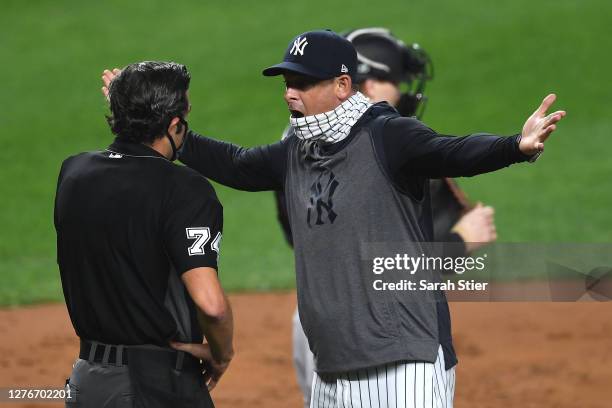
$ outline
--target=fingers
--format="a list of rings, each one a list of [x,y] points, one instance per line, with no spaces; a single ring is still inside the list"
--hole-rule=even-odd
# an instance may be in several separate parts
[[[541,129],[537,134],[537,140],[534,141],[534,147],[540,152],[544,150],[543,144],[548,138],[552,132],[556,130],[557,126],[556,124],[566,116],[566,111],[557,111],[544,117],[541,124]]]
[[[216,372],[214,368],[212,366],[208,365],[203,373],[203,380],[207,387],[210,392],[216,386],[219,381],[222,374],[223,373]]]
[[[181,351],[187,352],[191,354],[193,350],[193,344],[189,343],[171,342],[170,341],[170,346],[175,349]]]
[[[103,72],[102,79],[104,83],[104,85],[108,87],[112,80],[121,73],[121,69],[115,68],[111,71],[107,69],[106,68]]]
[[[208,385],[212,379],[213,376],[212,373],[210,369],[206,369],[202,374],[203,374],[203,379],[204,383],[208,386]]]
[[[498,237],[495,225],[493,225],[491,231],[490,241],[488,242],[493,242],[497,240]]]
[[[104,86],[102,88],[102,92],[107,101],[109,100],[109,89],[111,82],[121,73],[121,69],[115,68],[111,71],[107,69],[104,70],[101,78],[103,82]]]
[[[177,350],[186,352],[192,355],[197,358],[204,360],[211,360],[212,358],[208,344],[188,343],[170,342],[171,347]]]
[[[564,111],[558,111],[548,115],[545,119],[543,126],[545,128],[560,121],[566,114],[566,112]]]
[[[548,115],[551,116],[560,116],[560,119],[565,116],[567,115],[566,111],[562,110],[558,110],[560,111],[556,111]]]
[[[115,68],[112,72],[107,69],[104,70],[101,78],[103,82],[104,86],[102,88],[102,92],[107,101],[109,100],[109,88],[110,84],[115,77],[121,72],[119,69]]]
[[[493,207],[491,206],[485,206],[480,209],[480,216],[490,225],[494,224],[493,223],[495,211]]]
[[[540,140],[541,142],[545,141],[552,132],[556,130],[556,125],[553,124],[544,129],[541,135]]]
[[[103,72],[102,79],[105,86],[108,87],[110,84],[115,75],[111,72],[108,70],[104,70]]]
[[[212,391],[216,386],[218,382],[217,380],[211,378],[209,382],[207,384],[208,391]]]
[[[198,358],[203,360],[204,370],[202,373],[204,383],[205,383],[209,391],[215,388],[224,370],[217,367],[213,361],[209,346],[208,344],[192,343],[169,342],[171,347],[177,350],[186,352]]]
[[[493,207],[488,206],[486,207],[485,207],[488,211],[486,218],[487,223],[488,227],[488,235],[485,242],[493,242],[497,240],[497,233],[495,224],[494,219],[494,211]]]
[[[488,220],[490,224],[488,225],[494,226],[494,219],[495,211],[493,207],[486,207],[491,210],[490,211],[488,215],[487,213],[487,220]]]
[[[485,206],[481,203],[483,202],[478,202],[476,205],[470,212],[476,216],[482,216],[486,218],[492,218],[494,214],[494,208],[490,206]]]
[[[545,142],[548,138],[552,132],[556,130],[556,126],[557,125],[553,124],[542,130],[538,137],[538,141],[536,142],[535,143],[538,150],[538,151],[542,151],[544,150],[543,146],[543,142]]]
[[[543,100],[541,104],[537,110],[536,109],[536,113],[542,116],[544,116],[549,108],[554,102],[556,99],[556,95],[554,94],[548,94]]]

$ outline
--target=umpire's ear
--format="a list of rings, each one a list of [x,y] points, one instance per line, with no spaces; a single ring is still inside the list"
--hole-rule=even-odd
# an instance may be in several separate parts
[[[345,74],[336,78],[336,85],[335,90],[337,98],[343,101],[349,98],[353,93],[351,76]]]
[[[183,126],[181,122],[179,117],[174,117],[171,121],[169,126],[167,130],[167,133],[175,137],[180,135],[181,134],[183,130]]]

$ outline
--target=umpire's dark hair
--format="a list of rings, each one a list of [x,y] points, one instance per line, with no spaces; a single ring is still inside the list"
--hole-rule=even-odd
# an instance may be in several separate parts
[[[111,83],[109,87],[109,95],[111,115],[106,117],[113,133],[121,139],[142,143],[151,143],[156,139],[165,135],[171,121],[175,117],[183,117],[188,110],[188,102],[186,92],[189,88],[190,74],[185,66],[172,62],[145,61],[128,65],[122,71]]]

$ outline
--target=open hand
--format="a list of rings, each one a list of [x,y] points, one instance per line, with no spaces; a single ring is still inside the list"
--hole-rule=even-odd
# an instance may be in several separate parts
[[[554,102],[556,98],[556,94],[550,94],[543,99],[541,104],[535,112],[528,118],[523,127],[519,148],[524,155],[532,156],[544,150],[544,143],[549,136],[556,128],[556,124],[566,115],[566,111],[557,111],[550,114],[546,115],[547,111]]]
[[[109,86],[113,79],[121,73],[121,70],[115,67],[112,71],[105,69],[102,76],[103,86],[101,89],[103,94],[107,101],[109,101]]]

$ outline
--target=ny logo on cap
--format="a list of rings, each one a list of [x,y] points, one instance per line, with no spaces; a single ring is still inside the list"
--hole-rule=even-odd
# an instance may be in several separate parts
[[[304,55],[304,49],[307,44],[308,44],[307,39],[306,37],[302,38],[303,37],[299,37],[295,40],[294,41],[293,46],[290,51],[290,54],[297,56],[299,52],[300,55]]]
[[[348,73],[348,69],[343,63],[341,67],[341,72],[344,73]]]

